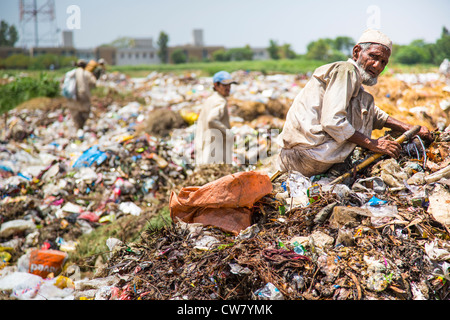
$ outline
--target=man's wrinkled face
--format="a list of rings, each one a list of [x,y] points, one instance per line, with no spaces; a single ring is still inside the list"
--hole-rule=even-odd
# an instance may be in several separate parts
[[[382,45],[377,44],[373,44],[364,51],[360,45],[355,46],[353,53],[353,58],[356,62],[360,68],[362,74],[363,80],[363,84],[371,86],[377,84],[377,78],[385,68],[389,61],[390,56],[391,52],[388,48]]]

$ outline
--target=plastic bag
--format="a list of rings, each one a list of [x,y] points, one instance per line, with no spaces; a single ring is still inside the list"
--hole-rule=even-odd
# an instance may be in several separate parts
[[[32,288],[36,286],[43,280],[40,276],[28,273],[29,272],[23,272],[17,271],[19,272],[14,272],[6,275],[0,279],[0,291],[10,291],[16,289],[21,289]]]
[[[85,151],[77,160],[74,164],[73,166],[74,168],[89,167],[96,163],[97,165],[101,165],[107,158],[107,154],[104,152],[100,151],[98,145],[94,145],[94,146]]]
[[[380,206],[386,204],[387,202],[386,200],[382,200],[374,196],[368,201],[368,205],[373,206]]]
[[[288,179],[288,183],[290,194],[290,196],[294,198],[301,197],[306,197],[307,195],[307,190],[310,186],[311,188],[311,180],[300,173],[296,172],[294,172],[289,175]]]
[[[132,202],[124,202],[120,204],[119,208],[123,213],[130,214],[134,216],[139,216],[142,210],[142,209]]]
[[[192,223],[199,223],[210,226],[215,226],[227,232],[237,234],[251,225],[252,209],[254,203],[273,190],[272,184],[269,177],[265,174],[259,172],[251,171],[228,175],[217,180],[211,182],[201,187],[188,187],[182,188],[178,196],[173,191],[170,197],[170,214],[173,221],[177,221],[177,218],[185,222]]]
[[[76,69],[73,69],[65,74],[64,81],[63,83],[61,92],[63,96],[67,98],[72,100],[76,100],[76,90],[77,88],[76,83],[76,79],[75,75],[76,73]]]
[[[34,249],[30,254],[29,272],[33,274],[41,276],[42,278],[46,278],[50,273],[57,275],[61,272],[62,268],[68,257],[67,253],[61,251],[55,250],[42,250]]]
[[[1,224],[0,231],[0,237],[5,238],[9,237],[15,234],[27,231],[36,229],[36,226],[33,221],[29,220],[25,220],[19,219],[17,220],[13,220],[5,222]]]

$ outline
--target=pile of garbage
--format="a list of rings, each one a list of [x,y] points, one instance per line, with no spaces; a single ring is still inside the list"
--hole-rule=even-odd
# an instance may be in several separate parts
[[[305,77],[296,75],[267,75],[239,71],[234,74],[240,84],[233,89],[230,100],[234,134],[236,138],[232,164],[196,167],[192,157],[196,117],[202,102],[211,94],[211,77],[152,73],[144,79],[132,79],[118,75],[103,79],[105,87],[123,92],[132,91],[138,101],[98,103],[83,132],[73,132],[69,113],[64,107],[47,109],[23,107],[10,112],[7,119],[7,137],[0,145],[0,258],[0,299],[190,300],[275,299],[396,300],[449,300],[450,270],[449,156],[450,130],[445,106],[450,97],[448,87],[440,77],[413,83],[393,77],[384,77],[373,93],[387,112],[409,122],[425,122],[435,130],[435,142],[426,146],[417,137],[405,144],[400,159],[383,158],[338,184],[330,184],[338,172],[308,178],[294,172],[275,177],[272,162],[278,148],[272,143],[292,100],[305,84]],[[106,261],[95,266],[95,272],[87,273],[69,258],[78,250],[78,239],[102,226],[114,224],[129,216],[142,218],[137,241],[109,237],[106,241],[108,252],[102,254]],[[162,209],[169,208],[170,217],[162,228],[144,227],[146,221]],[[357,148],[353,164],[362,161],[367,154]],[[412,100],[411,108],[422,107],[420,112],[405,109]],[[416,92],[416,99],[407,96],[406,92]]]
[[[108,265],[98,272],[96,279],[79,282],[78,298],[133,300],[140,299],[165,299],[186,300],[235,299],[280,300],[284,299],[387,300],[449,300],[450,241],[448,204],[450,200],[450,171],[448,165],[431,174],[419,170],[420,165],[412,167],[407,155],[401,160],[385,159],[372,166],[368,171],[349,184],[329,185],[332,176],[307,178],[298,173],[285,174],[271,182],[268,176],[262,185],[273,184],[271,190],[263,196],[254,193],[238,192],[232,189],[242,172],[225,176],[194,190],[187,188],[185,199],[191,199],[198,207],[192,205],[188,214],[193,213],[197,220],[177,215],[178,200],[171,204],[173,223],[162,229],[145,231],[139,242],[126,244],[114,238]],[[229,193],[236,198],[253,196],[257,198],[246,206],[224,202],[216,206],[209,196],[217,192],[227,200]],[[250,224],[243,218],[237,219],[230,208],[236,208],[243,214],[248,210]],[[258,177],[257,171],[247,172],[247,179]],[[230,220],[235,223],[235,230],[229,226]],[[448,146],[448,142],[438,142],[440,146]]]

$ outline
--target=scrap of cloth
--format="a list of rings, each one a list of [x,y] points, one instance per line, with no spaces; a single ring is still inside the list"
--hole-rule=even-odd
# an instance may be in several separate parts
[[[279,158],[286,170],[295,170],[305,174],[301,168],[296,168],[289,154],[283,151],[295,150],[295,152],[304,156],[303,162],[308,161],[313,163],[305,164],[310,167],[316,166],[315,162],[324,164],[325,168],[321,168],[323,172],[334,163],[342,163],[354,149],[356,145],[347,141],[356,131],[370,137],[373,129],[382,129],[389,115],[375,105],[373,96],[364,90],[362,86],[362,79],[357,65],[352,59],[332,63],[317,68],[310,80],[297,96],[288,112],[283,130],[278,138],[278,142],[282,148]]]

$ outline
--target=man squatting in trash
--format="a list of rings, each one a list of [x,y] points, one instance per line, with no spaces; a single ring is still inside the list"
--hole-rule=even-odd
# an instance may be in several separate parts
[[[392,48],[392,42],[386,35],[379,31],[369,29],[363,33],[357,44],[353,47],[352,58],[345,61],[336,62],[322,66],[316,69],[311,78],[304,88],[294,100],[287,114],[286,121],[278,141],[282,148],[277,158],[277,165],[281,172],[297,171],[308,177],[324,173],[336,164],[344,163],[357,145],[373,152],[387,155],[397,159],[402,149],[399,143],[385,137],[378,139],[371,139],[372,130],[386,128],[403,133],[414,126],[393,118],[376,106],[372,95],[365,91],[362,85],[372,86],[377,83],[377,79],[388,63]],[[418,136],[429,143],[432,139],[432,135],[426,127],[421,126]]]
[[[232,160],[232,152],[233,138],[229,130],[231,127],[227,99],[230,94],[231,84],[237,84],[228,72],[224,71],[219,71],[213,77],[213,86],[214,92],[203,104],[197,121],[197,125],[195,135],[195,161],[197,165],[212,164],[230,164]]]

